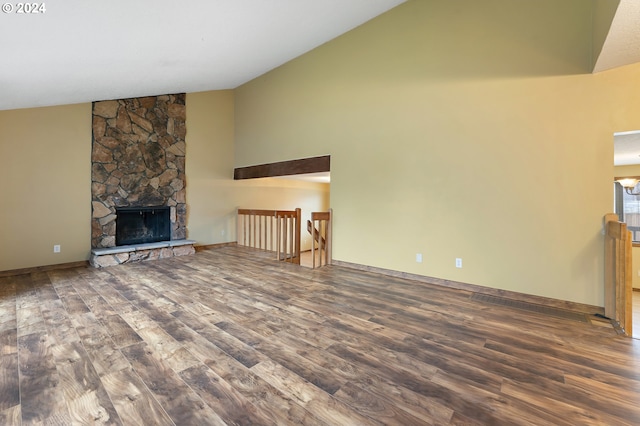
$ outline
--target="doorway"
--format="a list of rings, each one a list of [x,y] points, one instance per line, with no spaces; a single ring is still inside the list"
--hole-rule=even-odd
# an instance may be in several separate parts
[[[234,169],[234,180],[244,180],[253,181],[259,189],[247,202],[247,207],[254,209],[281,209],[285,210],[298,208],[302,209],[301,255],[301,265],[310,267],[314,264],[311,256],[312,236],[307,230],[307,220],[311,219],[311,213],[328,211],[330,207],[330,185],[331,181],[330,168],[330,155],[314,157],[243,167]]]
[[[632,294],[633,301],[632,306],[633,326],[632,330],[633,338],[640,338],[640,182],[629,188],[623,188],[619,182],[614,182],[614,211],[618,214],[621,221],[627,223],[627,228],[631,231],[633,243],[632,252],[632,283],[634,290]],[[640,130],[614,133],[614,180],[627,177],[632,178],[640,178]]]

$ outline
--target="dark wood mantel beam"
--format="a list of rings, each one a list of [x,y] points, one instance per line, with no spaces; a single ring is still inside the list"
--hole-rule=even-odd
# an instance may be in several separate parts
[[[294,160],[264,164],[252,166],[236,168],[234,170],[234,180],[248,179],[270,177],[293,175],[310,173],[325,172],[330,171],[330,155]]]

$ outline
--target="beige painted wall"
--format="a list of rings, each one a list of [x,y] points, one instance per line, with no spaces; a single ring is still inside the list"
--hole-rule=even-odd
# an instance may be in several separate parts
[[[88,259],[90,250],[91,184],[91,104],[79,104],[66,106],[6,111],[0,111],[0,158],[2,162],[0,173],[2,207],[0,209],[0,271],[71,262]],[[61,252],[57,254],[52,253],[54,244],[61,245]]]
[[[640,176],[640,164],[636,165],[616,166],[615,165],[614,170],[613,177],[637,176]],[[612,136],[612,144],[613,142],[613,134]]]
[[[457,1],[413,0],[329,43],[237,89],[236,98],[236,166],[327,154],[332,156],[331,204],[334,210],[334,259],[600,306],[604,303],[602,217],[612,209],[612,132],[640,128],[640,64],[594,75],[590,74],[592,47],[592,1]],[[415,253],[423,253],[424,263],[415,263]],[[454,267],[457,258],[463,258],[463,269]]]
[[[201,244],[210,244],[234,241],[234,211],[236,204],[232,179],[233,174],[234,142],[234,96],[232,91],[207,92],[187,94],[186,105],[187,110],[186,161],[186,173],[188,238],[196,240]]]
[[[302,209],[304,223],[310,217],[310,211],[325,211],[329,206],[329,185],[276,178],[233,181],[234,157],[234,93],[230,91],[192,93],[187,95],[187,120],[186,153],[188,221],[188,238],[196,240],[199,244],[204,245],[236,241],[236,208],[274,209],[294,209],[298,207]],[[310,237],[304,232],[302,236],[302,250],[310,248]]]

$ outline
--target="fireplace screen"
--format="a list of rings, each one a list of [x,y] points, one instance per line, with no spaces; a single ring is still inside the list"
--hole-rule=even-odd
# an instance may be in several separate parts
[[[148,243],[162,241],[167,241],[171,239],[170,207],[146,207],[124,208],[116,209],[116,246]]]

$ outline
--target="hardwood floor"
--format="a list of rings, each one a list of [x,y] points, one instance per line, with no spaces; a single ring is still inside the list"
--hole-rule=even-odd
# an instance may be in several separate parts
[[[313,258],[311,254],[311,251],[303,251],[305,252],[301,252],[300,257],[301,258],[300,265],[301,266],[308,268],[313,268]],[[316,257],[316,264],[319,265],[320,263],[320,253],[317,251],[314,253]]]
[[[252,257],[255,251],[231,246],[183,257],[98,269],[83,267],[0,278],[0,424],[251,425],[376,425],[492,425],[509,424],[564,425],[630,425],[640,423],[640,341],[615,335],[614,329],[470,300],[471,293],[334,266],[314,270]]]

